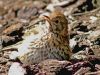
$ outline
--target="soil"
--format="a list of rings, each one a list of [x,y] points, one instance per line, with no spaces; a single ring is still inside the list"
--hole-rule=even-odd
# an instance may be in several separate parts
[[[30,33],[26,35],[25,32],[26,31],[32,30],[33,27],[41,21],[42,20],[38,20],[40,16],[44,14],[51,13],[54,9],[60,10],[64,13],[69,22],[69,28],[70,40],[69,38],[71,48],[73,52],[73,54],[71,58],[71,60],[62,61],[54,60],[48,60],[42,61],[38,64],[32,65],[30,65],[23,67],[26,71],[26,75],[67,75],[65,74],[72,75],[100,75],[100,7],[98,2],[100,2],[97,0],[0,0],[0,50],[0,75],[8,75],[8,70],[9,72],[10,67],[13,63],[17,62],[21,64],[17,59],[15,60],[11,60],[9,57],[12,51],[16,51],[15,47],[14,49],[6,49],[9,46],[16,45],[16,43],[23,41],[23,36],[24,38],[30,34]],[[34,29],[34,34],[37,34],[38,32],[37,33]],[[5,50],[3,51],[4,48]]]

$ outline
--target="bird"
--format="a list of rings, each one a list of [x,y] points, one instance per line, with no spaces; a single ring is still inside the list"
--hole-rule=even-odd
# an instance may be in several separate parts
[[[44,35],[39,38],[41,39],[37,39],[33,41],[32,40],[28,46],[29,52],[26,53],[21,56],[18,56],[18,59],[24,64],[34,64],[38,63],[47,59],[51,59],[64,60],[69,60],[72,54],[72,50],[70,48],[69,44],[69,40],[68,25],[68,21],[62,12],[58,11],[55,11],[51,12],[49,16],[43,15],[43,19],[47,21],[45,22],[48,22],[49,26],[48,27],[48,32]]]

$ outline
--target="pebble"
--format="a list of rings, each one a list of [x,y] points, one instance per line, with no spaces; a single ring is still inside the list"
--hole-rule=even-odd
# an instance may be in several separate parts
[[[25,75],[26,74],[26,70],[23,68],[22,67],[20,64],[21,63],[14,62],[9,69],[8,74],[9,75]]]
[[[1,29],[3,27],[1,23],[0,26]]]
[[[18,57],[19,53],[16,51],[15,51],[11,52],[11,54],[9,56],[10,59],[16,59]]]
[[[97,19],[98,18],[94,16],[90,16],[90,22],[94,23]]]
[[[76,42],[74,37],[73,39],[71,39],[69,40],[70,44],[69,44],[71,48],[74,48],[77,43],[77,40]]]

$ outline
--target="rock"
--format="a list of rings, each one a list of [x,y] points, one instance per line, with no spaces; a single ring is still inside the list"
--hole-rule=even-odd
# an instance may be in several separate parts
[[[8,74],[9,75],[25,75],[26,73],[25,69],[23,68],[22,67],[19,63],[15,62],[16,63],[13,63],[9,69]]]
[[[69,40],[70,44],[69,44],[72,49],[74,48],[77,43],[75,40],[75,38]]]
[[[90,16],[90,22],[93,23],[98,19],[98,18],[94,16]]]

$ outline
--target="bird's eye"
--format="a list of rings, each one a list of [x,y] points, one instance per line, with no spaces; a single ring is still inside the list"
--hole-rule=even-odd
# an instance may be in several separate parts
[[[55,20],[55,23],[59,23],[59,20]]]

